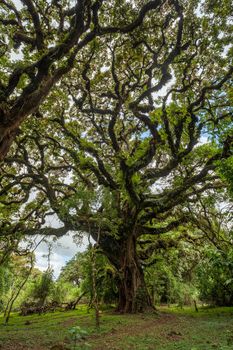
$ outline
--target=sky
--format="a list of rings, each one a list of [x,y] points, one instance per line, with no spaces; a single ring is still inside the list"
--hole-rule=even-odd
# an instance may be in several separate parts
[[[50,265],[53,270],[54,276],[56,279],[59,275],[61,268],[78,252],[84,251],[88,244],[88,240],[87,236],[84,236],[83,240],[77,244],[74,240],[73,235],[75,234],[71,233],[57,239],[54,243],[53,237],[47,238],[48,243],[44,242],[41,242],[35,251],[36,260],[35,267],[39,268],[41,271],[45,271],[48,267],[48,256],[50,243],[52,247],[50,255]],[[37,239],[38,243],[41,238],[42,237],[38,237]]]
[[[18,9],[22,7],[22,2],[19,0],[13,0],[13,2],[16,6]]]
[[[80,235],[74,232],[70,232],[59,238],[57,238],[54,236],[45,237],[45,240],[39,243],[43,238],[44,237],[39,235],[28,240],[34,242],[34,248],[39,242],[38,246],[34,251],[36,259],[35,267],[43,271],[47,270],[49,264],[53,270],[54,278],[58,277],[62,267],[78,252],[81,252],[85,250],[88,244],[88,238],[87,233],[83,232],[81,240]],[[48,227],[59,228],[63,225],[55,214],[46,217],[46,221],[43,227]],[[23,245],[24,247],[28,244],[24,241]],[[49,256],[49,261],[51,262],[48,263],[48,254]]]

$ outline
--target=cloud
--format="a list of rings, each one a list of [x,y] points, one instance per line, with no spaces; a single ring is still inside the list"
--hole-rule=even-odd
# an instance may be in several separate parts
[[[19,0],[13,0],[13,2],[18,10],[19,10],[23,7],[21,1]]]
[[[50,247],[51,247],[50,260],[50,265],[54,271],[54,276],[56,279],[59,275],[61,269],[77,252],[84,251],[88,244],[88,240],[86,236],[81,240],[83,241],[78,244],[74,241],[74,234],[70,233],[70,234],[64,236],[54,242],[51,237],[47,239],[47,242],[41,242],[35,251],[35,255],[36,259],[35,267],[39,268],[41,271],[45,271],[48,267],[48,256]],[[41,238],[42,237],[37,237],[37,243]]]

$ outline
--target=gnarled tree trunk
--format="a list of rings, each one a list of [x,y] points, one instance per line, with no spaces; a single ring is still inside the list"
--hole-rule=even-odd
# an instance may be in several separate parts
[[[133,234],[129,234],[127,239],[119,241],[115,241],[115,244],[107,245],[106,247],[106,238],[104,241],[104,246],[101,245],[101,239],[100,241],[100,245],[108,257],[111,263],[115,266],[118,271],[119,275],[118,282],[118,287],[119,297],[118,302],[117,311],[123,313],[131,313],[142,312],[153,309],[153,305],[145,283],[143,270],[140,262],[137,255],[136,246],[136,240]],[[111,247],[114,247],[114,251],[111,251]]]
[[[126,242],[124,242],[124,246],[120,254],[120,277],[118,285],[119,294],[118,311],[124,313],[131,313],[142,312],[153,308],[152,302],[145,283],[143,270],[139,260],[137,256],[135,238],[130,235]]]

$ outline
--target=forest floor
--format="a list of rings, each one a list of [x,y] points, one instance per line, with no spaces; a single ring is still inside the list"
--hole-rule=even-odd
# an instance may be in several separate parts
[[[125,350],[129,349],[144,350],[233,350],[233,308],[201,308],[196,312],[190,308],[180,309],[175,307],[167,308],[164,307],[160,308],[159,315],[154,314],[120,315],[108,310],[101,313],[101,321],[100,329],[96,331],[93,310],[89,314],[85,306],[79,306],[76,311],[48,313],[44,315],[20,316],[13,314],[7,327],[3,325],[3,319],[0,315],[0,350],[62,350],[66,349],[81,350]],[[78,343],[76,347],[69,334],[75,325],[88,332],[88,334],[85,339]]]

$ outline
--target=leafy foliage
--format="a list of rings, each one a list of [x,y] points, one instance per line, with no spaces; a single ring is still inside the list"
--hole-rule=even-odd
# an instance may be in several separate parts
[[[32,298],[36,300],[39,304],[43,306],[45,303],[51,291],[53,284],[53,274],[52,270],[46,270],[35,282],[34,287],[32,290]]]
[[[204,260],[200,265],[198,269],[198,278],[200,293],[200,298],[205,301],[214,305],[225,305],[229,306],[233,304],[233,252],[230,248],[228,252],[221,251],[209,250],[206,254],[207,256]]]
[[[64,281],[70,282],[74,285],[80,286],[81,291],[85,293],[85,295],[89,297],[90,303],[91,304],[93,297],[92,269],[92,265],[90,253],[90,249],[88,249],[82,253],[77,253],[63,268],[58,280],[62,283],[66,282]],[[96,258],[96,286],[97,290],[98,298],[102,303],[110,304],[116,302],[117,296],[117,292],[116,281],[117,275],[115,270],[109,263],[105,256],[98,252]]]

